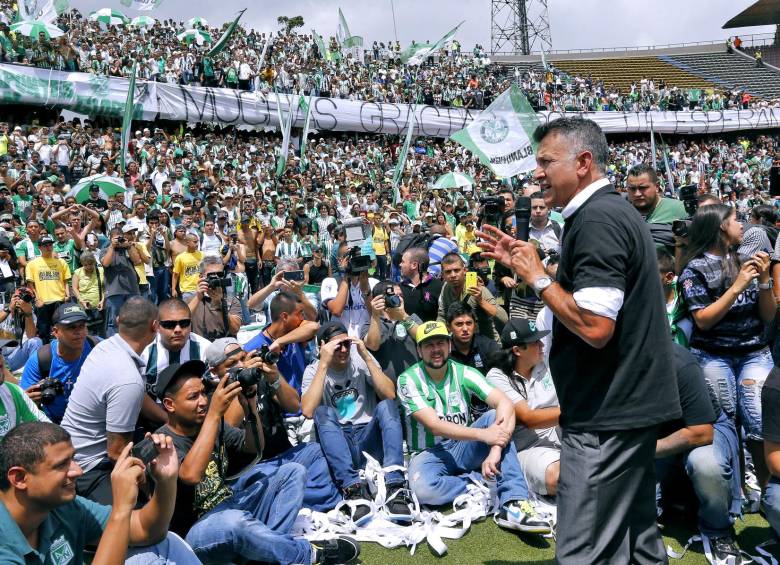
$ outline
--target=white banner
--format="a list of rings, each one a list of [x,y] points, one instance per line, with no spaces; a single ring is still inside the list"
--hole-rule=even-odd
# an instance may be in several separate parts
[[[276,107],[280,99],[283,113],[289,112],[284,95],[228,89],[176,85],[143,81],[136,81],[135,101],[143,110],[137,110],[132,119],[148,121],[162,119],[195,123],[201,122],[262,128],[279,126]],[[49,70],[18,65],[0,64],[0,104],[41,105],[55,107],[93,116],[104,115],[122,119],[129,79]],[[682,134],[709,134],[756,129],[780,128],[780,107],[748,110],[657,112],[592,112],[574,113],[542,112],[537,114],[542,123],[567,115],[576,115],[596,121],[607,134],[639,132],[649,132],[652,124],[655,133]],[[406,130],[412,106],[405,104],[386,104],[330,98],[312,97],[311,128],[320,131],[352,131],[377,134],[399,135]],[[418,105],[415,110],[415,136],[446,137],[467,126],[479,115],[479,111]],[[302,129],[306,114],[297,107],[297,96],[295,100],[293,127]]]

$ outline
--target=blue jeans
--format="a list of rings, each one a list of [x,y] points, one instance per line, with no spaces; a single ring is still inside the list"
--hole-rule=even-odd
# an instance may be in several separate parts
[[[403,447],[402,428],[398,408],[394,400],[385,400],[378,403],[372,420],[365,424],[353,425],[339,423],[337,411],[333,407],[320,406],[316,409],[313,418],[321,446],[336,485],[343,490],[360,483],[359,470],[365,463],[364,451],[379,459],[383,466],[403,465]],[[404,483],[404,477],[402,471],[392,471],[385,476],[387,484]]]
[[[466,475],[472,471],[479,471],[484,460],[488,456],[491,446],[479,441],[471,441],[446,439],[434,446],[414,456],[409,463],[409,481],[411,490],[415,493],[420,503],[427,505],[441,505],[450,504],[458,495],[466,493],[470,480]],[[503,450],[500,465],[500,472],[497,476],[497,491],[500,504],[504,505],[512,501],[528,500],[529,496],[527,485],[518,460],[515,445],[511,440]],[[476,428],[488,428],[495,420],[495,410],[489,410],[470,426]]]
[[[780,478],[772,475],[764,491],[764,505],[766,518],[773,530],[776,536],[780,537]]]
[[[121,294],[117,295],[109,296],[105,298],[107,322],[106,331],[106,337],[110,337],[116,334],[118,330],[116,319],[123,304],[131,297],[137,295],[129,294]]]
[[[303,506],[317,511],[326,512],[334,508],[342,498],[331,477],[327,462],[318,443],[308,443],[296,446],[273,458],[258,463],[251,472],[255,477],[260,477],[274,474],[286,463],[297,463],[303,466],[307,471],[307,478],[304,491]],[[247,478],[246,481],[251,483],[252,479]]]
[[[29,339],[20,346],[15,348],[11,354],[4,356],[9,370],[12,372],[19,370],[24,366],[28,358],[40,348],[43,344],[42,340],[37,337]]]
[[[179,536],[172,532],[168,532],[167,537],[155,545],[143,547],[134,547],[128,548],[124,565],[200,565],[200,561],[197,557],[192,549]]]
[[[153,268],[154,276],[154,282],[150,286],[150,290],[153,298],[152,300],[157,304],[170,297],[170,290],[171,274],[169,268],[164,266]]]
[[[770,370],[774,365],[769,347],[757,351],[740,355],[717,355],[691,348],[691,353],[695,356],[702,369],[710,391],[717,400],[724,413],[734,422],[738,413],[746,433],[746,439],[762,441],[761,390]]]
[[[280,466],[274,474],[260,479],[253,473],[244,474],[233,486],[233,495],[199,519],[188,532],[186,540],[204,563],[227,563],[239,558],[255,561],[286,564],[293,563],[311,563],[311,546],[308,541],[294,539],[289,533],[302,505],[307,470],[298,463],[288,463]]]
[[[739,461],[731,461],[728,448],[720,445],[719,434],[715,433],[712,444],[698,447],[689,452],[655,460],[657,481],[656,496],[657,504],[660,504],[662,483],[676,465],[684,465],[687,474],[691,481],[699,503],[698,524],[700,532],[709,537],[717,537],[729,534],[734,521],[730,513],[732,502],[731,480],[734,469],[739,469]]]

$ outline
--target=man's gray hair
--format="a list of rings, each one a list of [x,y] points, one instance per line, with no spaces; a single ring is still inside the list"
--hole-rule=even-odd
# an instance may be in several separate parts
[[[85,251],[79,255],[79,260],[82,265],[89,262],[97,263],[97,259],[94,253],[90,251]]]
[[[199,266],[199,271],[201,275],[205,274],[206,270],[209,265],[220,265],[224,268],[221,258],[214,256],[210,255],[203,258]]]
[[[280,272],[288,270],[299,270],[299,266],[297,261],[293,259],[289,258],[282,258],[278,263],[276,267],[276,272]]]
[[[584,151],[592,153],[595,168],[602,173],[606,173],[609,154],[609,148],[604,134],[599,125],[588,119],[563,117],[539,126],[534,133],[533,138],[538,143],[551,134],[560,135],[566,139],[572,155],[576,155]]]

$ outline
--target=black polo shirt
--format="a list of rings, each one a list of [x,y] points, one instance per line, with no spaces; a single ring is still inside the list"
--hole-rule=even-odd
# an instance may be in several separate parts
[[[486,357],[491,353],[501,349],[495,340],[484,336],[480,334],[476,334],[472,340],[470,351],[465,355],[460,352],[453,342],[450,357],[458,362],[476,369],[480,371],[483,375],[487,373],[486,362]]]
[[[649,230],[638,212],[609,185],[599,189],[566,220],[563,236],[561,257],[557,277],[563,289],[571,293],[589,287],[611,287],[624,291],[624,302],[618,314],[612,339],[602,349],[593,348],[558,321],[554,321],[550,366],[561,409],[561,427],[581,431],[627,430],[652,426],[681,416],[671,345],[655,251]]]
[[[407,282],[401,284],[404,302],[404,309],[409,315],[415,314],[424,322],[437,320],[439,296],[444,283],[439,279],[434,278],[422,282],[415,287]]]

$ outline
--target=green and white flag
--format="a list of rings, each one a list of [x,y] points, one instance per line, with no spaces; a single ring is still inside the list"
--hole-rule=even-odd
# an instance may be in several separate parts
[[[409,65],[418,65],[422,64],[424,60],[440,50],[451,40],[459,28],[465,21],[465,20],[457,25],[434,44],[431,46],[421,50],[418,50],[405,61],[402,56],[402,62]]]
[[[17,0],[19,19],[23,21],[39,21],[47,23],[51,23],[55,21],[57,16],[68,10],[69,5],[67,0]]]
[[[299,99],[299,108],[303,111],[305,116],[304,121],[304,125],[301,138],[300,147],[300,171],[304,172],[308,166],[308,162],[306,156],[306,151],[307,139],[309,131],[311,112],[312,94],[310,93],[308,101],[303,93],[301,93]]]
[[[413,57],[419,53],[428,52],[432,46],[432,45],[428,43],[424,43],[412,42],[409,47],[408,47],[400,53],[401,62],[405,63]]]
[[[157,8],[162,2],[162,0],[120,0],[120,4],[128,8],[140,11],[151,11]]]
[[[453,134],[450,138],[468,149],[477,156],[483,164],[490,168],[496,176],[507,178],[534,169],[536,165],[535,154],[536,144],[532,139],[534,131],[540,124],[538,117],[517,85],[512,85],[473,121],[465,128]]]
[[[393,205],[396,205],[400,199],[400,195],[399,186],[402,179],[406,160],[413,136],[415,123],[416,123],[416,106],[412,106],[410,112],[409,122],[408,122],[406,135],[404,143],[398,157],[398,161],[393,176]]]
[[[241,17],[246,10],[245,8],[239,12],[237,17],[233,21],[207,54],[206,57],[213,57],[221,53],[228,44],[236,28]]]
[[[285,121],[281,108],[281,96],[277,91],[277,114],[282,132],[282,144],[275,174],[276,178],[280,178],[286,169],[287,158],[289,149],[290,133],[293,120],[294,121],[292,104],[289,96],[286,96],[287,102],[287,115]]]
[[[660,133],[659,132],[659,137],[661,141],[663,149],[663,156],[667,179],[668,187],[668,192],[675,194],[674,180],[668,158],[668,148],[665,143]]]
[[[134,110],[134,101],[136,74],[136,67],[137,63],[134,63],[132,68],[124,111],[121,134],[120,157],[120,171],[124,174],[126,171],[126,163],[129,143],[131,136],[132,121]]]
[[[345,17],[340,7],[339,10],[338,40],[342,48],[346,49],[363,46],[363,38],[359,36],[353,36],[350,32]]]
[[[325,45],[323,38],[312,28],[312,33],[316,44],[319,51],[324,60],[328,61],[332,60],[332,55]]]

